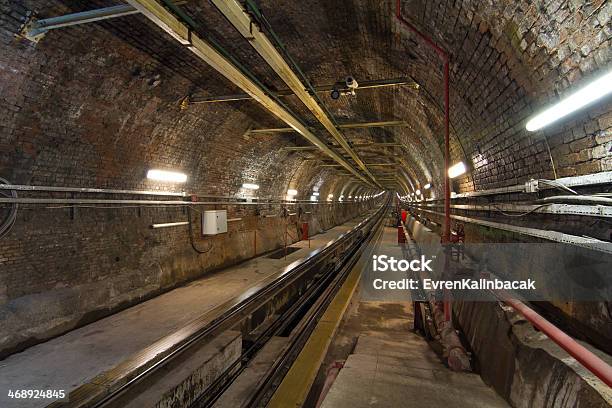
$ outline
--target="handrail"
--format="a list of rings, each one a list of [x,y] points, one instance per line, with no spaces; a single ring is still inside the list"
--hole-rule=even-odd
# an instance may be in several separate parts
[[[612,367],[588,349],[580,344],[574,339],[519,300],[510,298],[500,300],[513,308],[518,312],[549,338],[562,348],[588,370],[610,387],[612,387]]]

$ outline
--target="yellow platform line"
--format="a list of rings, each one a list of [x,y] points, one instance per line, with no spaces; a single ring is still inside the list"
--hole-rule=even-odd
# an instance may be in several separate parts
[[[371,251],[366,251],[352,269],[344,283],[336,294],[310,336],[302,350],[267,405],[271,408],[278,408],[301,407],[306,399],[333,338],[348,307],[355,291],[358,286],[363,268],[370,257]],[[370,242],[377,242],[384,228],[380,228],[377,237]]]

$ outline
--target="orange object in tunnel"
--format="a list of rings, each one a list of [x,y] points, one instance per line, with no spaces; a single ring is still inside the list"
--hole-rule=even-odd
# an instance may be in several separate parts
[[[405,243],[406,241],[406,237],[404,233],[404,229],[402,225],[401,225],[399,226],[398,227],[398,243]]]
[[[308,240],[309,238],[309,226],[307,222],[303,222],[302,225],[302,240]]]

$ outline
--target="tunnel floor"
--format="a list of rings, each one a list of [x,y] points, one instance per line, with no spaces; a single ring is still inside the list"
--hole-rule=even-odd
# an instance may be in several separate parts
[[[176,332],[196,319],[204,317],[211,321],[215,316],[209,316],[213,309],[228,300],[247,292],[258,283],[279,273],[283,268],[326,244],[349,230],[362,219],[358,218],[311,237],[310,241],[300,241],[290,246],[300,249],[280,259],[271,259],[267,254],[211,274],[147,301],[9,357],[0,363],[0,388],[31,389],[35,388],[72,390],[141,353],[157,341]],[[49,401],[33,399],[7,399],[5,395],[0,395],[0,407],[44,407]]]
[[[478,374],[453,372],[446,366],[425,339],[413,331],[414,323],[413,304],[407,291],[406,301],[373,301],[368,299],[364,288],[358,288],[327,353],[309,397],[310,407],[318,399],[328,374],[328,368],[341,361],[342,366],[320,406],[324,408],[357,407],[378,407],[405,406],[407,401],[413,406],[502,407],[508,406],[506,402],[484,383]],[[388,248],[399,247],[397,241],[397,228],[386,226],[376,248],[382,245]]]
[[[357,407],[394,407],[405,406],[409,400],[411,406],[497,407],[508,407],[507,403],[485,384],[477,374],[453,372],[443,364],[424,339],[411,331],[413,325],[411,303],[385,302],[359,302],[357,309],[350,317],[340,334],[346,339],[356,339],[355,344],[351,343],[352,349],[326,397],[322,405],[323,408]]]

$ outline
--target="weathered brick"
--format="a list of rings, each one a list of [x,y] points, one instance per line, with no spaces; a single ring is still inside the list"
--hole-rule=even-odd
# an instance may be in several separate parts
[[[570,150],[573,152],[577,152],[582,150],[585,149],[593,147],[596,145],[595,137],[593,135],[589,135],[589,136],[584,137],[573,142],[569,144]]]

